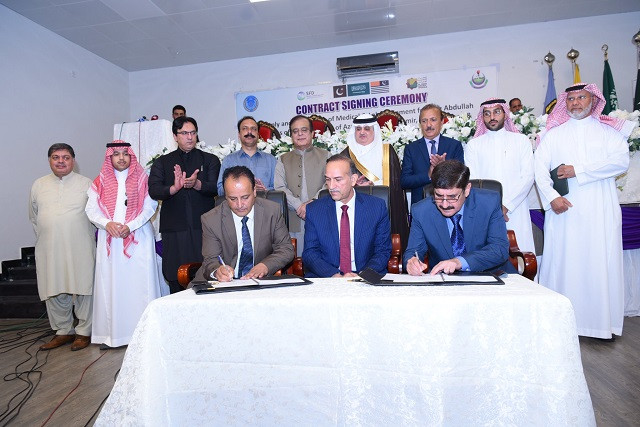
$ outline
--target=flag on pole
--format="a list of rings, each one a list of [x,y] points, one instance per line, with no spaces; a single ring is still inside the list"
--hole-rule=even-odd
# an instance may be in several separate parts
[[[580,71],[577,62],[574,62],[574,77],[573,82],[574,84],[581,83]]]
[[[640,69],[639,67],[637,74],[636,84],[635,91],[634,99],[633,110],[640,110]]]
[[[618,103],[616,91],[612,74],[610,66],[607,59],[605,59],[604,62],[603,81],[602,92],[605,98],[606,102],[605,106],[603,110],[602,114],[607,115],[612,111],[618,109]]]
[[[550,114],[556,104],[557,100],[555,87],[554,80],[554,76],[553,71],[551,66],[549,66],[548,79],[547,90],[545,98],[544,106],[544,110],[545,114]]]

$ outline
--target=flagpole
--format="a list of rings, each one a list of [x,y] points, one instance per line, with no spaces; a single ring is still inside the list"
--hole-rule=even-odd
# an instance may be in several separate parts
[[[572,47],[570,51],[567,53],[567,57],[571,62],[573,66],[573,82],[574,84],[582,82],[581,81],[578,65],[576,61],[579,55],[579,51],[576,50]]]
[[[635,93],[633,101],[633,106],[632,110],[640,110],[640,29],[633,37],[632,41],[636,44],[637,54],[637,73]]]

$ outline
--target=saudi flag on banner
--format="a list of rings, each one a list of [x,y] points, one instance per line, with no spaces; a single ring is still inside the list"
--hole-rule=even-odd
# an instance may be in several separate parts
[[[606,104],[603,110],[603,114],[606,115],[612,111],[618,109],[618,103],[616,91],[612,74],[609,64],[607,59],[604,60],[603,83],[603,94],[606,100]]]

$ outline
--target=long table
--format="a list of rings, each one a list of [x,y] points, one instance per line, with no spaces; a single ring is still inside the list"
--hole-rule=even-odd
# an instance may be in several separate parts
[[[128,348],[119,377],[95,425],[445,425],[595,425],[593,409],[582,366],[573,310],[568,299],[520,276],[509,276],[501,286],[405,287],[377,287],[336,279],[316,279],[313,285],[198,296],[191,289],[153,301],[143,315]]]

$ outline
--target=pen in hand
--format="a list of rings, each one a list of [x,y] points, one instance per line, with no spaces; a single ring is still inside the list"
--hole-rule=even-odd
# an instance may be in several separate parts
[[[218,255],[217,258],[220,264],[220,267],[218,268],[218,272],[223,274],[225,276],[223,277],[219,277],[217,278],[221,281],[229,281],[233,279],[234,270],[229,271],[230,267],[226,265],[226,264],[220,255]]]
[[[418,261],[422,263],[422,261],[421,261],[419,256],[418,255],[417,250],[414,251],[414,256],[416,257]],[[427,269],[423,270],[422,269],[422,273],[425,274],[427,273]]]

